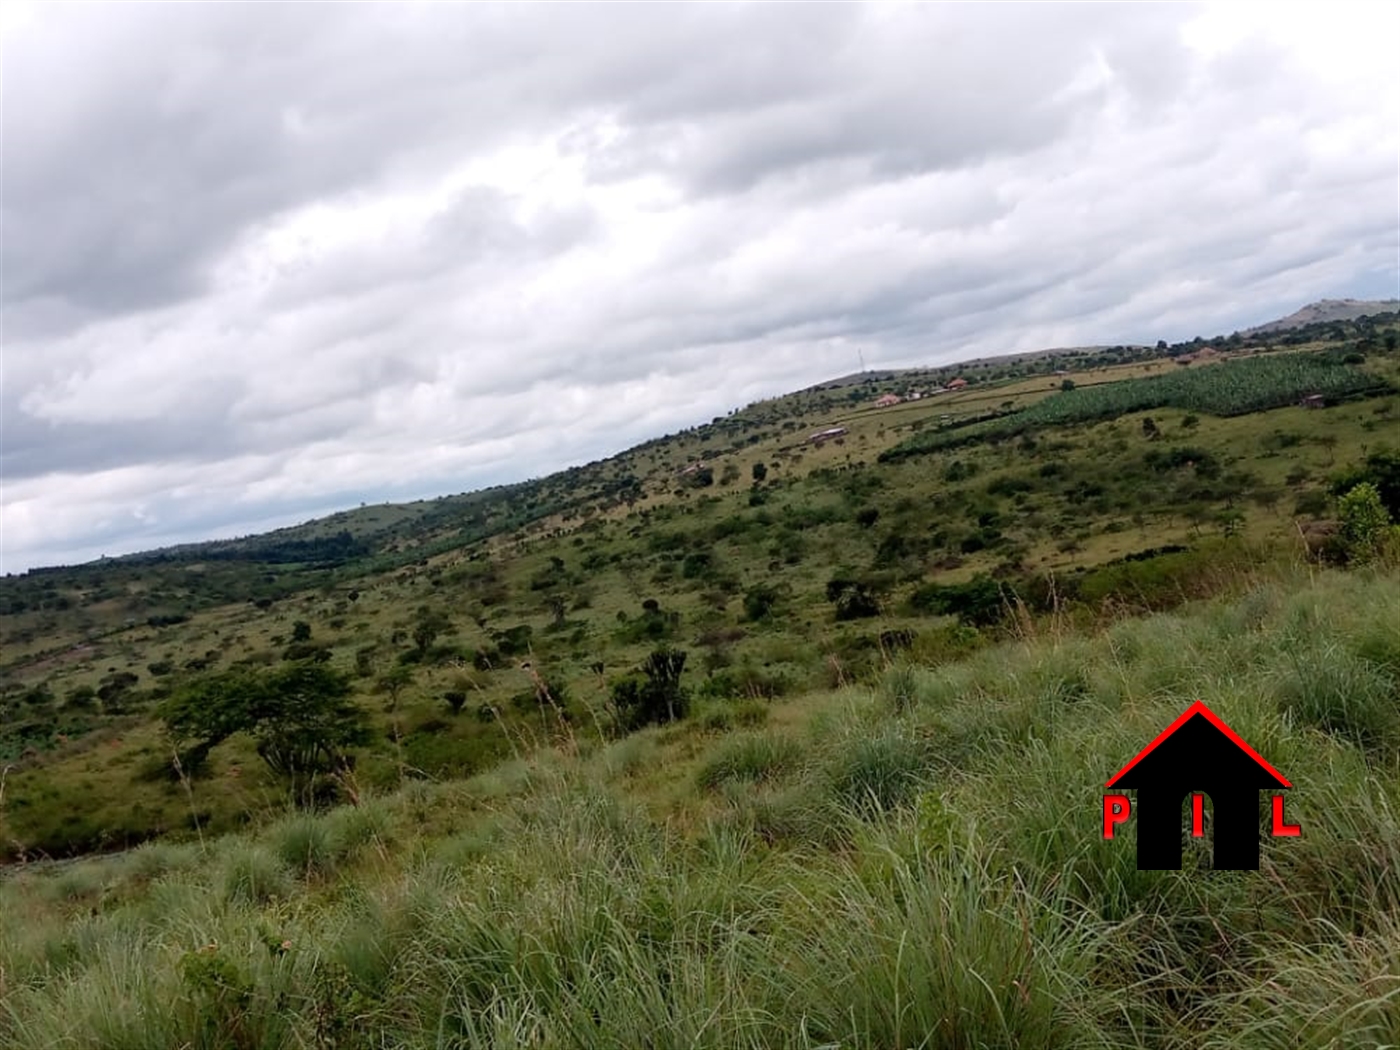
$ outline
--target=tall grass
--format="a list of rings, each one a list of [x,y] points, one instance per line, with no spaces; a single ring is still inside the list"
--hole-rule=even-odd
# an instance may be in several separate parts
[[[548,750],[461,783],[411,784],[399,793],[195,847],[151,845],[123,855],[0,878],[0,1046],[35,1047],[866,1047],[1375,1047],[1400,1042],[1400,754],[1395,727],[1400,582],[1392,577],[1322,574],[1313,582],[1278,579],[1237,600],[1114,625],[1095,637],[1028,638],[934,668],[901,662],[877,688],[784,702],[765,731],[668,726],[579,755]],[[1099,827],[1103,782],[1195,698],[1202,698],[1295,783],[1287,804],[1304,837],[1265,841],[1259,873],[1202,871],[1138,872],[1130,833],[1105,842]]]

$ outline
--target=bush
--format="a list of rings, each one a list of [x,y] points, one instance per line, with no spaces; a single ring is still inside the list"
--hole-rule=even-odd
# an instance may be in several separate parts
[[[662,724],[687,717],[690,698],[680,681],[687,655],[684,651],[663,647],[651,652],[637,673],[615,681],[612,686],[611,697],[620,727],[625,731],[632,731],[649,724]]]
[[[826,599],[835,605],[835,616],[838,621],[847,621],[855,619],[874,617],[880,614],[880,605],[870,582],[837,577],[830,580],[826,586]]]
[[[224,860],[218,878],[219,890],[222,897],[228,903],[262,906],[277,898],[289,896],[293,889],[293,883],[285,866],[274,854],[263,847],[234,842],[230,844],[231,852]]]
[[[921,742],[897,729],[890,729],[875,735],[854,735],[841,742],[839,753],[831,760],[828,770],[832,795],[843,806],[858,810],[886,810],[894,808],[911,799],[921,786],[928,764],[927,750]]]
[[[979,576],[964,584],[941,585],[932,583],[921,586],[910,597],[909,604],[912,609],[923,614],[957,616],[962,623],[975,627],[991,626],[1001,621],[1006,611],[1006,604],[999,584],[988,576]]]
[[[697,783],[704,789],[712,790],[727,782],[741,782],[754,783],[777,778],[796,768],[801,761],[802,749],[796,741],[788,737],[765,734],[746,734],[724,742],[703,765],[697,775]]]
[[[756,585],[745,592],[743,599],[744,610],[746,619],[753,621],[758,621],[767,618],[772,611],[778,600],[779,596],[777,589],[768,585]]]

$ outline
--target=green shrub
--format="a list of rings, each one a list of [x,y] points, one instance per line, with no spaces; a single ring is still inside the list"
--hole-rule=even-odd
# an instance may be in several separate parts
[[[220,866],[218,877],[219,891],[223,899],[231,904],[264,905],[276,898],[285,897],[293,891],[293,883],[283,862],[266,848],[233,841]]]
[[[929,769],[929,753],[924,743],[893,727],[872,735],[853,735],[839,742],[836,753],[829,760],[827,771],[832,795],[839,804],[857,811],[891,809],[909,800],[919,790]]]
[[[1348,653],[1339,647],[1307,648],[1288,655],[1287,667],[1278,684],[1275,694],[1281,711],[1302,724],[1316,727],[1363,747],[1400,750],[1400,691],[1395,677],[1380,667]]]
[[[704,789],[712,790],[727,782],[756,782],[778,778],[798,767],[802,757],[802,749],[796,741],[788,737],[765,734],[746,734],[723,741],[701,768],[696,781]]]

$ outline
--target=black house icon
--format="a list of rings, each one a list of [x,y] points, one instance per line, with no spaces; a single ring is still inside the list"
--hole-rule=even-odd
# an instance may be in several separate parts
[[[1214,869],[1258,870],[1260,855],[1259,790],[1292,787],[1288,781],[1199,700],[1108,781],[1108,787],[1137,789],[1137,869],[1180,869],[1182,861],[1182,802],[1189,793],[1202,792],[1212,800],[1214,818]]]

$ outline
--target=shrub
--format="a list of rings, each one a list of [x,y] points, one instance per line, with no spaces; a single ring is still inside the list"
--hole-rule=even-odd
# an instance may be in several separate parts
[[[294,887],[285,865],[272,853],[264,847],[235,842],[230,844],[231,852],[226,856],[219,872],[218,881],[220,893],[224,900],[233,904],[265,905],[275,898],[288,896]]]
[[[772,611],[778,600],[779,596],[777,589],[771,586],[761,584],[748,589],[743,596],[743,603],[746,620],[757,621],[767,618]]]
[[[799,766],[803,751],[796,741],[788,737],[769,734],[747,734],[726,740],[704,764],[697,775],[697,783],[703,788],[712,790],[727,782],[743,782],[754,783],[779,777]]]
[[[966,583],[949,585],[927,584],[920,587],[910,596],[909,603],[911,608],[924,614],[957,616],[962,623],[976,627],[989,626],[999,622],[1004,616],[1006,608],[1000,585],[990,577],[980,576]]]
[[[928,753],[921,742],[895,728],[872,735],[854,735],[842,741],[839,752],[831,761],[828,770],[831,791],[835,799],[845,807],[858,810],[889,810],[912,798],[919,788],[928,765]]]
[[[632,731],[649,724],[660,724],[684,718],[689,710],[689,695],[680,682],[687,656],[684,651],[663,647],[652,652],[640,667],[640,672],[615,681],[612,686],[611,699],[616,710],[619,726],[625,731]]]
[[[877,616],[880,612],[880,604],[869,582],[838,577],[830,580],[826,586],[826,597],[835,607],[835,616],[838,621],[846,621]]]

